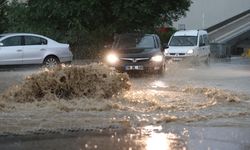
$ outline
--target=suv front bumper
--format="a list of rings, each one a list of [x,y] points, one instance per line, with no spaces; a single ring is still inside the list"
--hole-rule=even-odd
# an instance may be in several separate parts
[[[165,60],[164,60],[161,62],[154,62],[150,60],[146,60],[146,61],[137,62],[127,61],[121,61],[115,65],[111,66],[113,67],[119,71],[123,71],[121,72],[128,71],[149,71],[149,72],[153,71],[157,71],[161,69],[163,68],[161,67],[164,67]]]

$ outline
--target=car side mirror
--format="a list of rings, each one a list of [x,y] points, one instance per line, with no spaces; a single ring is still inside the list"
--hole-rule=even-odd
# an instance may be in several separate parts
[[[205,43],[200,43],[199,46],[205,46]]]
[[[5,45],[1,42],[0,43],[0,47],[3,46]]]
[[[163,45],[163,49],[165,49],[169,48],[169,47],[168,43],[164,43]]]

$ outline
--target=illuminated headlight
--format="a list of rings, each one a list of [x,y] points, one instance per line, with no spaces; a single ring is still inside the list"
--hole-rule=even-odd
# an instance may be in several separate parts
[[[153,56],[151,59],[152,61],[157,62],[162,62],[163,60],[163,56],[161,55],[155,55],[157,56]]]
[[[187,54],[193,54],[195,52],[193,51],[195,50],[191,49],[189,50],[188,50]]]
[[[165,54],[169,54],[169,52],[170,54],[169,49],[166,49],[164,50]]]
[[[106,57],[106,61],[110,64],[114,64],[118,62],[119,60],[118,56],[114,54],[108,54]]]

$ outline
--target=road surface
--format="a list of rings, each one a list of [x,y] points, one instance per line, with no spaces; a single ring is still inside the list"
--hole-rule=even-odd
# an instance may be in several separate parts
[[[0,116],[0,149],[82,149],[146,149],[150,150],[157,149],[165,149],[182,150],[187,149],[196,150],[212,150],[216,149],[239,150],[250,150],[250,59],[238,57],[234,57],[230,60],[213,61],[209,66],[204,65],[194,66],[179,64],[170,64],[167,71],[163,76],[155,75],[132,75],[131,79],[132,89],[121,99],[110,100],[114,107],[111,109],[106,109],[99,111],[86,111],[87,109],[64,112],[55,110],[59,104],[52,103],[47,104],[41,103],[22,105],[13,112],[3,111]],[[24,77],[37,72],[37,68],[32,69],[2,70],[0,73],[1,93],[12,85],[18,84],[23,81]],[[68,106],[69,104],[60,103],[60,105]],[[100,105],[99,101],[95,101],[95,104]],[[85,107],[93,107],[95,106],[89,105]],[[70,106],[75,104],[71,103]]]

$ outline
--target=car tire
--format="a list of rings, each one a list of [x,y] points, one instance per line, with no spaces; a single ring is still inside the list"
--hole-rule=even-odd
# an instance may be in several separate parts
[[[60,62],[58,58],[54,56],[49,56],[45,58],[43,64],[44,67],[51,68],[56,67]]]

